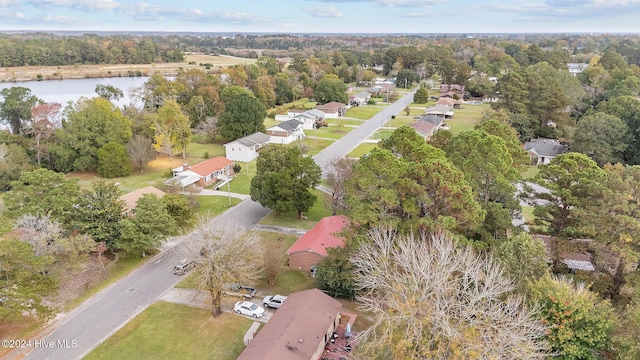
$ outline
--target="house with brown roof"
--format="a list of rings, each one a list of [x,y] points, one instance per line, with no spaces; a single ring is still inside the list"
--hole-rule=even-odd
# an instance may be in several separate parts
[[[434,133],[437,129],[439,127],[434,124],[434,123],[427,121],[421,121],[420,120],[408,125],[408,126],[412,128],[422,137],[426,140],[428,140]]]
[[[336,235],[348,225],[348,218],[343,215],[334,215],[336,216],[325,217],[301,237],[286,251],[289,259],[289,266],[293,269],[298,269],[306,271],[310,270],[311,266],[318,264],[327,256],[327,248],[336,247],[344,247],[344,240]]]
[[[143,188],[137,189],[119,197],[120,200],[124,201],[126,208],[125,214],[129,216],[135,216],[135,208],[138,200],[146,194],[151,194],[155,195],[159,198],[162,198],[167,193],[152,186],[148,186]]]
[[[528,152],[531,160],[531,164],[538,165],[545,164],[549,164],[553,158],[568,151],[568,146],[560,143],[558,139],[538,138],[536,139],[532,139],[524,144],[524,150]]]
[[[342,304],[336,300],[317,289],[311,289],[290,294],[287,299],[258,333],[238,358],[238,360],[265,360],[269,359],[286,360],[319,360],[324,352],[326,344],[330,343],[331,339],[339,324]]]
[[[325,117],[330,118],[334,118],[346,115],[345,114],[347,109],[347,105],[342,103],[336,102],[332,102],[322,105],[317,105],[315,109],[322,111],[325,115]]]
[[[446,105],[450,107],[452,109],[459,109],[461,108],[461,104],[462,102],[449,97],[441,97],[436,101],[436,105]]]
[[[215,183],[229,181],[230,177],[233,173],[233,168],[234,162],[222,156],[218,156],[192,166],[185,164],[176,168],[172,169],[174,177],[164,182],[166,185],[184,187],[191,185],[195,185],[201,187],[205,187]]]

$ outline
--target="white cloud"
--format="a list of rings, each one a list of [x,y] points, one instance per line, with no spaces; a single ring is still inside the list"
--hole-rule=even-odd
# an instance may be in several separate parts
[[[578,0],[548,0],[543,3],[530,3],[522,5],[514,4],[508,5],[500,3],[501,4],[484,5],[480,10],[495,12],[503,12],[521,16],[524,20],[546,21],[569,20],[574,19],[621,18],[635,16],[640,16],[640,0],[613,0],[609,1],[597,0],[586,0],[578,2]]]
[[[19,0],[0,0],[0,7],[13,7],[17,6],[21,4],[21,1]]]
[[[334,7],[332,6],[329,6],[325,7],[304,8],[303,11],[315,17],[341,17],[343,16],[342,12],[341,12]]]
[[[35,7],[45,7],[49,6],[62,7],[85,11],[106,10],[113,10],[121,7],[121,4],[112,0],[27,0],[26,3]]]
[[[433,5],[441,3],[447,0],[311,0],[327,3],[351,3],[368,2],[382,6],[391,7],[424,7]]]

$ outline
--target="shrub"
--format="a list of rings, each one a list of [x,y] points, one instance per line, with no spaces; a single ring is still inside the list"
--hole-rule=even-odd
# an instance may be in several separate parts
[[[236,164],[238,163],[234,164],[233,169],[234,173],[239,173],[241,171],[242,167],[238,164]]]

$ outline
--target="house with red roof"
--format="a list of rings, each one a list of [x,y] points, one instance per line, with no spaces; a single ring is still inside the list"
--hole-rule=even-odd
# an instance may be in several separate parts
[[[335,234],[345,228],[349,222],[348,217],[341,215],[334,215],[336,216],[325,217],[312,229],[307,232],[301,237],[288,249],[287,253],[289,260],[289,266],[293,269],[298,269],[306,271],[310,270],[311,266],[318,264],[327,256],[327,248],[338,247],[344,247],[344,240]]]
[[[234,162],[222,156],[218,156],[192,166],[185,164],[176,168],[172,169],[174,175],[172,179],[165,181],[165,185],[185,187],[191,185],[195,185],[200,187],[204,187],[218,183],[226,183],[230,178],[233,173],[233,168]]]

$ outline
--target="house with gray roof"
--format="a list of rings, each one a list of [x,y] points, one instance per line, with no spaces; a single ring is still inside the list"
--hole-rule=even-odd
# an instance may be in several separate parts
[[[297,120],[293,119],[292,120],[284,121],[276,125],[266,129],[267,133],[270,137],[270,143],[279,144],[288,144],[294,141],[299,140],[304,138],[305,136],[303,129],[303,124]]]
[[[270,136],[263,133],[258,132],[235,140],[224,145],[227,159],[234,161],[249,162],[257,158],[259,150],[270,142]]]
[[[298,121],[302,124],[304,130],[305,129],[311,130],[315,128],[315,123],[322,123],[325,117],[325,113],[321,111],[315,109],[311,109],[297,115],[292,118]]]
[[[425,115],[433,115],[449,119],[453,118],[454,113],[455,112],[451,111],[452,107],[443,104],[439,104],[434,106],[426,108],[425,113]]]
[[[361,105],[365,105],[370,99],[371,101],[371,93],[370,93],[366,91],[361,91],[353,96],[353,104]]]
[[[539,165],[544,164],[549,164],[553,158],[568,151],[568,146],[560,143],[558,139],[538,138],[536,139],[532,139],[524,144],[524,150],[529,153],[531,160],[531,164]]]
[[[418,122],[427,122],[432,124],[436,129],[442,125],[444,119],[445,118],[440,116],[434,115],[424,115],[419,118]]]

